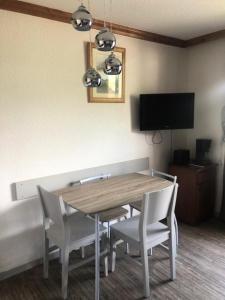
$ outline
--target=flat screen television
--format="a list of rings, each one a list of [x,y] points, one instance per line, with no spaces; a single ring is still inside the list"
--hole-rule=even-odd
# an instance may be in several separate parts
[[[140,95],[140,131],[155,130],[178,129],[183,129],[194,128],[194,93],[170,93],[166,94],[144,94]]]

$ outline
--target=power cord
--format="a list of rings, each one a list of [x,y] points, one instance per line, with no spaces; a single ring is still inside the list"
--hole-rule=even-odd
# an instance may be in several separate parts
[[[148,136],[145,132],[145,139],[147,144],[150,145],[160,144],[163,143],[163,136],[161,131],[154,131],[151,139],[151,143],[150,141],[149,143]],[[158,138],[159,136],[159,140]]]

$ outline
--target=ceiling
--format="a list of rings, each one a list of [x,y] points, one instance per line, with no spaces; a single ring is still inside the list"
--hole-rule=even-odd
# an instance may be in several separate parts
[[[109,20],[110,14],[110,1],[112,1],[112,22],[123,25],[147,31],[183,39],[188,39],[192,38],[220,30],[225,29],[225,0],[106,0],[107,21]],[[37,4],[69,12],[73,12],[77,8],[81,1],[77,0],[22,0],[30,3]],[[91,13],[95,19],[104,19],[104,0],[90,0]],[[83,0],[84,5],[88,5],[88,0]]]

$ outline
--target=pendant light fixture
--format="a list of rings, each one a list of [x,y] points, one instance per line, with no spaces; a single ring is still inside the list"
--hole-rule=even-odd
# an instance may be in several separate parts
[[[99,87],[101,84],[101,75],[91,66],[90,66],[85,73],[83,77],[83,82],[84,86],[88,88],[92,88]],[[91,31],[89,31],[89,38],[90,48],[91,46]],[[90,11],[90,1],[88,0],[88,8]]]
[[[117,58],[115,54],[112,52],[106,59],[104,63],[104,67],[103,70],[105,74],[110,75],[119,75],[121,73],[122,69],[122,65],[121,61]],[[111,29],[111,33],[112,31],[112,0],[110,0],[110,9]]]
[[[81,4],[77,10],[73,13],[71,18],[71,22],[74,28],[79,31],[90,31],[91,27],[92,27],[93,19],[90,13],[83,4],[81,1]]]
[[[121,62],[112,51],[116,45],[116,39],[112,31],[112,0],[110,0],[110,9],[111,29],[107,28],[106,23],[106,0],[104,0],[104,26],[96,36],[95,38],[95,42],[97,50],[102,51],[111,51],[111,54],[105,59],[103,70],[105,74],[110,75],[119,75],[122,70],[122,64]],[[91,46],[91,28],[93,23],[93,19],[90,12],[90,0],[88,0],[88,10],[86,8],[81,0],[81,4],[77,10],[73,13],[71,18],[71,22],[74,28],[79,31],[89,31],[89,41]],[[101,76],[96,69],[90,66],[85,73],[83,77],[83,82],[84,86],[90,88],[99,87],[102,81]]]
[[[83,77],[83,82],[84,86],[88,88],[99,87],[101,84],[101,77],[99,73],[92,67],[89,67],[87,71],[85,73]]]
[[[109,57],[105,60],[104,64],[104,68],[103,70],[105,74],[110,75],[119,75],[121,73],[122,69],[122,65],[121,61],[117,58],[113,52],[109,55]]]
[[[96,46],[99,51],[111,51],[115,48],[116,44],[116,40],[114,35],[110,32],[108,28],[105,27],[96,35],[95,40]]]
[[[111,51],[115,48],[116,44],[116,39],[112,32],[106,27],[106,0],[104,0],[104,28],[100,30],[100,31],[96,36],[95,38],[95,42],[96,46],[99,51]]]

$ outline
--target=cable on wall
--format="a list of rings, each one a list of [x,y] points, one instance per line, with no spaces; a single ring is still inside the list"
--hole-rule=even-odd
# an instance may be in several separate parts
[[[145,133],[145,139],[147,144],[150,145],[160,144],[163,143],[163,136],[161,131],[154,131],[151,138],[151,142],[149,142],[148,134]]]

